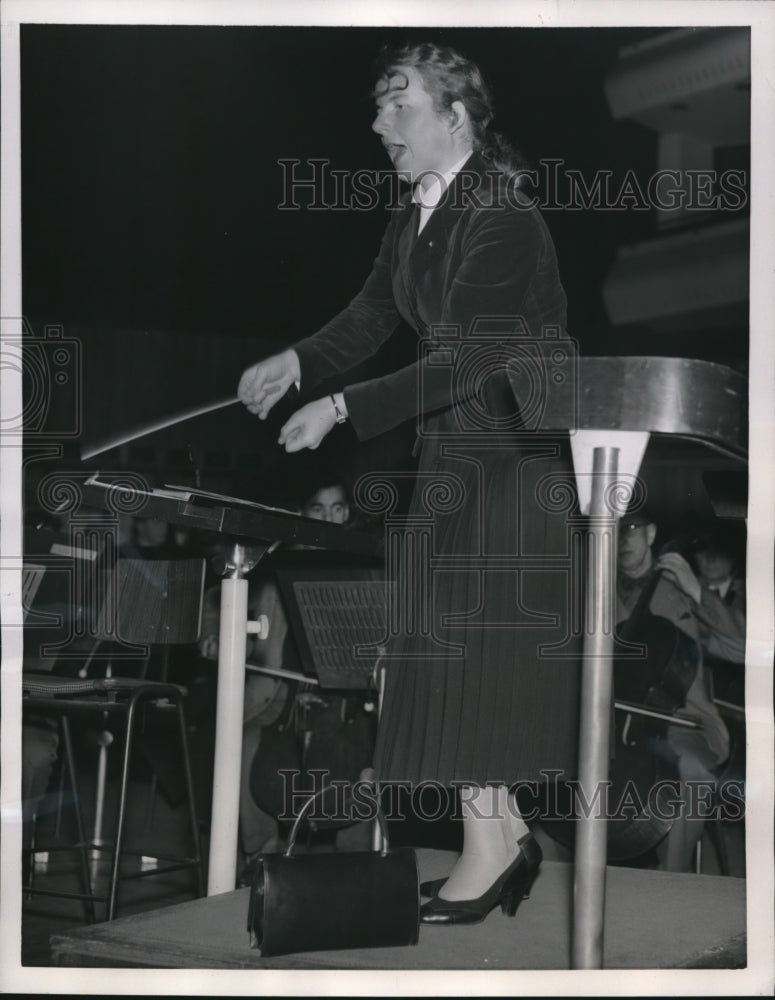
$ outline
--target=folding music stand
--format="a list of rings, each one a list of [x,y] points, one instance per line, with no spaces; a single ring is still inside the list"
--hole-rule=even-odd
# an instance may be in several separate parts
[[[105,655],[112,659],[143,659],[143,677],[147,671],[147,646],[161,646],[164,654],[159,680],[166,681],[169,646],[196,642],[199,637],[204,590],[205,562],[202,558],[152,559],[119,557],[115,573],[109,581],[108,590],[97,621],[96,638],[101,642],[118,641],[129,649],[110,650]]]
[[[360,654],[361,647],[374,646],[385,638],[387,618],[386,584],[382,570],[373,565],[335,560],[327,552],[324,559],[308,558],[278,566],[276,576],[291,632],[305,673],[317,677],[322,689],[370,690],[374,688],[375,656]]]
[[[313,546],[376,558],[381,550],[381,540],[369,532],[314,519],[264,505],[173,486],[149,491],[140,487],[130,487],[131,496],[137,497],[144,515],[201,530],[211,530],[230,540],[220,586],[220,621],[213,792],[208,874],[208,895],[232,891],[236,876],[239,800],[239,772],[232,764],[241,754],[247,633],[261,634],[261,622],[248,621],[248,582],[245,576],[258,561],[280,543]],[[98,508],[115,510],[114,491],[126,488],[110,481],[100,481],[98,473],[91,476],[83,488],[85,502]],[[86,458],[98,453],[92,448]]]
[[[53,669],[57,660],[83,659],[92,641],[94,606],[93,598],[104,570],[105,555],[104,546],[94,533],[89,539],[72,539],[65,533],[46,529],[25,531],[23,576],[24,646],[24,669],[40,671]]]
[[[360,647],[373,647],[385,638],[387,627],[387,600],[384,570],[373,563],[348,564],[340,560],[332,561],[330,553],[322,553],[323,560],[315,560],[315,554],[306,553],[293,564],[277,567],[276,576],[291,631],[305,672],[316,677],[322,689],[376,691],[377,715],[379,720],[384,679],[373,654],[359,654]],[[380,826],[375,821],[372,831],[372,846],[376,850],[383,848]]]

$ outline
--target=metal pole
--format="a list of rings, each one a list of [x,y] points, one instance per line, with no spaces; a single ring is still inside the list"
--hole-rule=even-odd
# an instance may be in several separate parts
[[[619,448],[595,447],[593,454],[593,469],[587,556],[586,600],[580,723],[579,784],[582,795],[576,833],[572,961],[573,969],[602,969],[606,865],[606,783],[608,779],[610,727],[612,705],[614,580],[616,545],[616,522],[608,503],[617,476]]]
[[[375,665],[374,678],[377,695],[377,720],[378,726],[381,719],[381,714],[384,695],[386,675],[386,669],[381,657],[384,653],[384,648]],[[374,851],[382,851],[385,845],[381,827],[377,817],[375,817],[372,826],[371,846]],[[373,780],[375,776],[374,770],[370,768],[361,775],[363,780]],[[376,804],[379,808],[379,785],[375,782],[374,788]]]
[[[244,547],[236,544],[229,567],[230,576],[221,581],[221,597],[215,749],[207,896],[235,890],[236,879],[241,759],[243,728],[244,689],[247,632],[248,582],[244,578]]]
[[[92,841],[92,865],[91,876],[93,881],[98,879],[101,856],[100,848],[103,844],[103,835],[104,806],[106,794],[108,748],[113,742],[113,734],[106,728],[97,734],[98,750],[98,764],[96,788],[94,825]],[[105,673],[106,678],[112,678],[112,664],[108,662]],[[103,713],[103,725],[108,726],[108,713]]]

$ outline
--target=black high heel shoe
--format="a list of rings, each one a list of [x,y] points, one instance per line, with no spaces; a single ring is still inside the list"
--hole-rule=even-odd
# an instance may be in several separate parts
[[[420,895],[423,897],[431,898],[436,896],[441,887],[446,883],[448,877],[443,877],[436,879],[420,883]]]
[[[445,900],[436,895],[419,909],[422,923],[439,924],[467,924],[481,922],[500,901],[502,912],[513,918],[522,900],[527,897],[543,857],[541,849],[532,834],[528,833],[517,842],[521,853],[483,894],[473,900]]]
[[[420,893],[421,897],[432,898],[436,896],[444,884],[448,881],[448,876],[420,883]],[[523,899],[529,899],[529,892],[526,892]]]

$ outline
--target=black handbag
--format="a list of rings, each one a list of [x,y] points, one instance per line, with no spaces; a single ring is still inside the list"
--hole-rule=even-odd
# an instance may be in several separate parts
[[[258,857],[249,899],[248,926],[251,947],[259,948],[263,957],[311,951],[417,945],[419,931],[419,880],[415,852],[410,848],[389,849],[386,823],[381,810],[377,809],[383,844],[381,851],[297,855],[293,853],[299,825],[306,812],[325,788],[307,800],[295,820],[285,852]]]

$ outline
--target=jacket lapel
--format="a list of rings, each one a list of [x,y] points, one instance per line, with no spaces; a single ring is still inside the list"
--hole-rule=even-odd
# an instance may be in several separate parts
[[[410,199],[402,211],[402,216],[398,222],[398,226],[393,267],[394,283],[394,292],[399,298],[399,310],[415,318],[412,306],[413,292],[410,270],[410,262],[416,239],[419,220],[419,208]],[[403,309],[400,307],[403,300]]]
[[[403,211],[399,224],[398,245],[398,256],[403,265],[403,270],[407,269],[409,260],[416,244],[419,221],[419,207],[410,200]]]
[[[469,192],[473,189],[470,182],[463,186],[462,174],[476,173],[477,179],[474,191],[481,183],[484,164],[478,154],[474,153],[455,177],[436,208],[435,208],[422,232],[418,236],[409,258],[409,268],[412,280],[416,281],[434,260],[445,255],[449,242],[449,232],[459,220],[470,200],[461,191]]]

